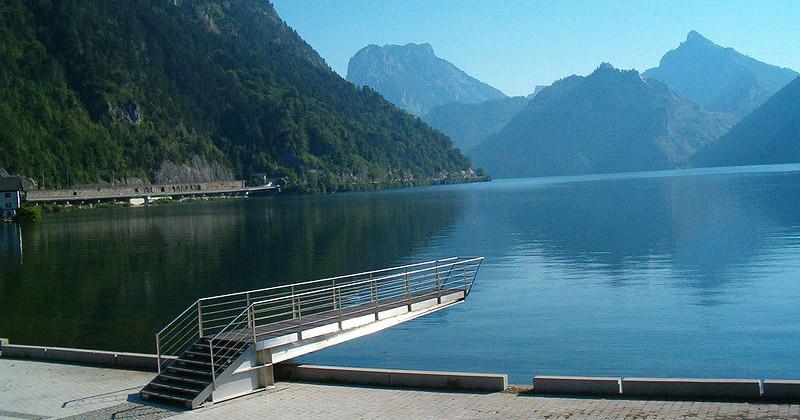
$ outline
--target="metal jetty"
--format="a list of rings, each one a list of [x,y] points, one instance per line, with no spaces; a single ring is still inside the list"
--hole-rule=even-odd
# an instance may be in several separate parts
[[[159,363],[159,375],[139,392],[142,398],[195,408],[210,400],[216,402],[248,394],[274,384],[273,368],[274,364],[378,331],[461,302],[468,296],[483,257],[453,257],[348,275],[199,299],[159,331],[155,337]]]

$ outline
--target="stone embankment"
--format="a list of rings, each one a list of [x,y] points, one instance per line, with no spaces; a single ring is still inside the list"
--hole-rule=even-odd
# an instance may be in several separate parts
[[[244,181],[231,181],[197,182],[187,183],[120,186],[100,186],[89,188],[54,189],[46,190],[35,190],[25,191],[25,201],[35,203],[51,203],[76,204],[106,201],[113,201],[128,200],[134,198],[154,198],[171,197],[176,198],[196,196],[233,195],[245,195],[273,190],[277,191],[279,187],[271,184],[255,187],[247,187]]]

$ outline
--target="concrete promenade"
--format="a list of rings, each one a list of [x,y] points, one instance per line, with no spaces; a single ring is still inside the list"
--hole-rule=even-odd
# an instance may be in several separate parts
[[[571,418],[628,418],[632,419],[653,418],[750,418],[761,419],[800,418],[800,405],[755,403],[697,402],[617,399],[544,397],[511,392],[489,394],[444,392],[283,382],[267,391],[190,411],[179,411],[173,408],[142,403],[135,394],[155,375],[152,373],[8,359],[0,359],[0,418],[23,419],[46,418],[119,419],[156,419],[174,417],[178,419],[252,418],[407,419],[453,418],[458,419],[507,418]]]

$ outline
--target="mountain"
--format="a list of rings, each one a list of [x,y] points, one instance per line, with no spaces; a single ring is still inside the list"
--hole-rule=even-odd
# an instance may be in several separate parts
[[[488,100],[480,103],[470,104],[452,102],[434,107],[422,118],[432,126],[450,136],[455,146],[464,151],[468,151],[490,136],[500,131],[510,121],[513,116],[524,108],[529,103],[529,98],[521,96]]]
[[[761,106],[743,119],[717,141],[699,152],[693,159],[693,164],[697,166],[734,166],[764,164],[795,163],[800,162],[800,78],[797,78],[777,93]]]
[[[608,64],[603,64],[587,77],[573,76],[560,80],[542,91],[499,132],[474,149],[471,154],[478,165],[482,165],[495,177],[514,177],[619,172],[664,169],[684,164],[695,151],[716,139],[731,126],[730,116],[705,111],[697,105],[680,97],[656,80],[644,80],[636,70],[625,71],[616,69]]]
[[[7,0],[0,3],[0,169],[25,174],[51,186],[128,179],[158,179],[165,167],[176,173],[175,166],[199,166],[193,173],[216,177],[244,177],[257,172],[290,177],[290,183],[301,191],[336,191],[446,181],[464,177],[471,164],[444,135],[392,105],[371,89],[357,87],[338,76],[278,15],[270,3],[262,0],[130,0],[44,1]]]
[[[391,102],[417,116],[424,116],[433,107],[451,102],[476,103],[491,99],[504,98],[504,94],[498,90],[477,80],[447,61],[436,56],[430,44],[414,44],[410,43],[404,46],[396,45],[370,45],[357,52],[349,61],[346,79],[360,86],[368,86],[381,94]]]
[[[756,108],[798,75],[795,71],[763,63],[729,48],[718,46],[695,31],[691,31],[684,42],[676,49],[665,54],[661,60],[659,66],[643,73],[643,77],[656,79],[666,84],[678,94],[699,104],[709,110],[730,113],[740,118]]]

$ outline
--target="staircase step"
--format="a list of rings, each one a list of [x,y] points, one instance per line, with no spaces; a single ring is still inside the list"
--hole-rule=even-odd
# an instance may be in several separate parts
[[[208,377],[212,376],[210,369],[206,370],[201,370],[182,367],[172,365],[166,368],[169,371],[174,371],[182,373],[186,373],[199,376],[208,376]]]
[[[173,394],[142,389],[139,394],[145,399],[161,399],[170,401],[180,403],[184,405],[188,408],[192,408],[192,398],[180,396],[173,395]]]
[[[203,353],[209,355],[209,344],[193,344],[192,350],[199,353]],[[230,352],[232,349],[228,347],[214,345],[214,352],[215,356],[221,352]]]
[[[205,387],[211,383],[211,380],[204,380],[202,379],[183,376],[166,374],[167,373],[163,373],[158,375],[157,379],[160,378],[170,381],[186,383]]]
[[[187,350],[183,353],[194,357],[201,358],[206,358],[210,359],[210,354],[207,352],[200,352],[189,350]]]
[[[163,382],[153,381],[144,389],[147,390],[151,387],[159,389],[163,389],[169,392],[182,393],[189,394],[192,396],[199,394],[205,388],[192,388],[183,386],[179,386],[172,383],[167,383]],[[154,391],[158,392],[157,390]]]
[[[179,364],[183,364],[194,365],[200,367],[207,367],[210,371],[211,364],[209,359],[209,361],[205,361],[182,358],[182,357],[178,359],[175,361]],[[220,363],[215,363],[216,365],[220,365]]]

